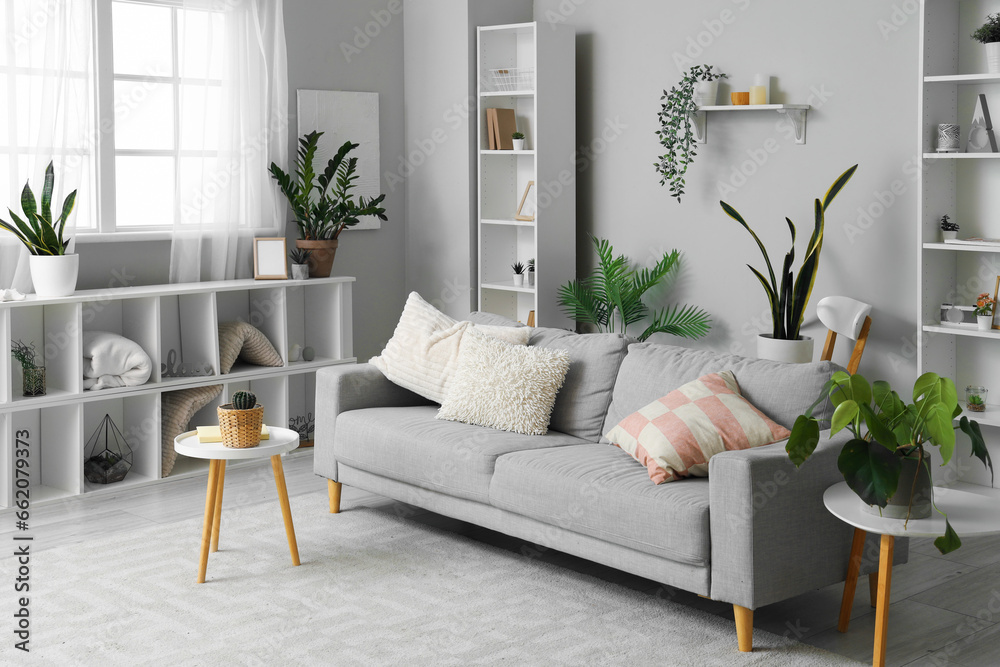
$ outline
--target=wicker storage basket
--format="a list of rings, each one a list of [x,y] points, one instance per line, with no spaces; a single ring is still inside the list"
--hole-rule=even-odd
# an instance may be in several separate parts
[[[248,410],[236,410],[231,403],[217,407],[217,410],[223,445],[232,448],[251,448],[259,445],[264,412],[262,406],[258,405]]]

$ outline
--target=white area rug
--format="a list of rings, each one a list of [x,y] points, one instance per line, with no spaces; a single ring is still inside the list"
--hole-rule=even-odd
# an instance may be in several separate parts
[[[224,510],[219,552],[210,556],[207,584],[195,584],[201,520],[197,519],[36,553],[32,561],[32,652],[24,664],[81,665],[480,665],[720,665],[815,666],[859,664],[842,657],[759,630],[754,633],[755,653],[738,654],[734,624],[715,616],[410,521],[377,510],[357,509],[329,515],[325,493],[315,493],[291,499],[302,565],[292,568],[277,502]],[[8,632],[0,663],[13,654]],[[13,563],[7,557],[3,570],[10,573]]]

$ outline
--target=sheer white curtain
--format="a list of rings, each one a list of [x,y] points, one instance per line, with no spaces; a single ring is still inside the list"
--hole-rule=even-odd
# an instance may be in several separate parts
[[[180,100],[182,118],[205,119],[198,123],[181,123],[181,210],[173,232],[170,263],[170,282],[234,279],[252,276],[252,237],[263,232],[283,237],[285,205],[267,170],[271,161],[286,164],[288,137],[287,62],[281,0],[184,0],[179,17],[181,74],[186,80],[203,85],[182,85]],[[206,52],[202,41],[199,48],[184,48],[185,41],[212,39],[208,63],[203,57],[193,58],[190,54]]]
[[[78,188],[77,204],[67,226],[67,236],[75,236],[75,226],[92,226],[96,207],[96,189],[94,185],[94,163],[97,140],[94,118],[94,4],[92,0],[4,0],[0,5],[0,32],[5,38],[0,56],[0,217],[11,223],[7,208],[21,216],[20,194],[25,182],[29,180],[37,201],[40,196],[46,165],[53,160],[56,175],[52,209],[60,209],[64,196]],[[6,231],[0,230],[0,288],[14,287],[22,292],[31,292],[27,250]]]

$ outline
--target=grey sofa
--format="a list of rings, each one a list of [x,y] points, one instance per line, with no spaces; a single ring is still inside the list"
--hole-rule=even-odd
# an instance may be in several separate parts
[[[339,511],[341,484],[353,486],[733,605],[740,651],[752,650],[753,609],[845,580],[852,530],[827,512],[822,503],[823,490],[842,479],[835,462],[844,439],[823,434],[813,458],[798,471],[788,460],[782,442],[750,450],[721,453],[711,459],[709,478],[691,478],[654,486],[643,466],[601,436],[625,416],[683,384],[711,372],[732,369],[746,399],[787,428],[813,402],[835,367],[828,362],[792,365],[664,345],[639,343],[611,334],[580,335],[560,330],[535,328],[528,344],[568,350],[572,365],[554,408],[548,435],[528,436],[435,419],[438,406],[390,382],[371,364],[331,367],[318,371],[315,472],[329,479],[331,513]],[[898,540],[895,561],[904,563],[908,545]],[[497,317],[473,313],[472,320],[498,325]]]

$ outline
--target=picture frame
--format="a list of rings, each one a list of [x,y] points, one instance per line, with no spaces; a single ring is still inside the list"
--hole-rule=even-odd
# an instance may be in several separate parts
[[[1000,294],[1000,276],[997,276],[993,295],[994,303],[996,304],[997,299]],[[1000,324],[997,324],[997,310],[996,305],[994,305],[993,319],[991,329],[996,330],[1000,330]]]
[[[281,280],[288,279],[286,240],[284,237],[262,237],[254,239],[254,248],[253,252],[254,262],[254,280]]]
[[[532,180],[527,183],[515,216],[515,220],[520,221],[526,221],[530,222],[535,220],[537,201],[535,182]]]

